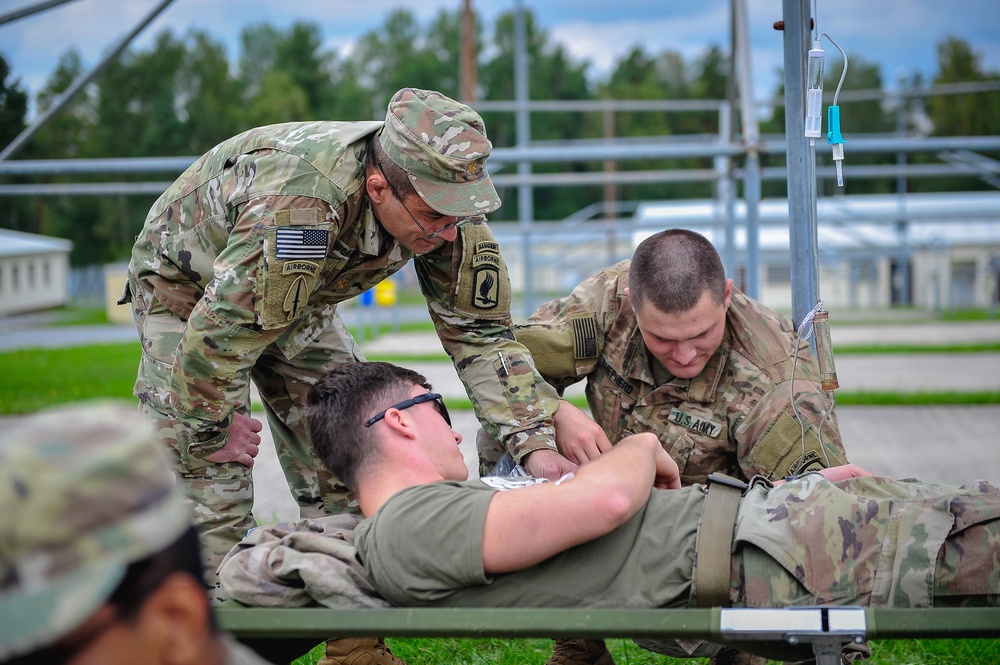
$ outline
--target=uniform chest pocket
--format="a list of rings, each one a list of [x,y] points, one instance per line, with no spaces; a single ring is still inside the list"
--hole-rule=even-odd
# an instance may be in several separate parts
[[[585,390],[591,410],[593,419],[603,428],[611,441],[615,443],[622,438],[630,423],[629,416],[635,404],[634,400],[627,395],[623,395],[617,388],[600,381],[588,381]]]

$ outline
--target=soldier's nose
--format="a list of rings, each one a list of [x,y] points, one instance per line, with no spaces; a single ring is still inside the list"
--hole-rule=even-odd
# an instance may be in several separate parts
[[[692,346],[688,345],[679,345],[673,353],[674,361],[680,364],[688,364],[694,359],[697,353],[696,349]]]
[[[454,226],[449,227],[436,234],[435,233],[436,237],[440,238],[448,242],[452,242],[457,239],[458,233],[458,227]]]

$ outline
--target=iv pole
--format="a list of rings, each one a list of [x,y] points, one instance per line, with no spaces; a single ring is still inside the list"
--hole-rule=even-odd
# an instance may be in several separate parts
[[[810,23],[809,0],[783,0],[783,30],[786,146],[793,321],[801,322],[818,301],[818,251],[814,153],[810,148],[809,140],[804,136],[805,120],[806,55],[810,44]]]

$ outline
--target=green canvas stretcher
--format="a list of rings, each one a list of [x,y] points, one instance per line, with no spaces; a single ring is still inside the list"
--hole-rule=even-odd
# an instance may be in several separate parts
[[[568,609],[410,608],[339,610],[320,608],[273,609],[244,607],[230,600],[215,610],[222,628],[239,638],[257,641],[314,639],[318,642],[331,637],[532,638],[585,637],[599,638],[704,639],[716,642],[761,642],[812,645],[818,665],[840,662],[837,655],[845,644],[875,639],[959,639],[1000,637],[1000,608],[879,609],[852,607],[761,609],[712,608],[694,609]]]

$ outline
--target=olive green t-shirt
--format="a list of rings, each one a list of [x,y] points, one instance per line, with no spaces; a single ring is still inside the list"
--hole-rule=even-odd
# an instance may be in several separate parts
[[[375,587],[390,602],[399,606],[528,607],[687,607],[691,591],[697,533],[706,493],[698,486],[668,491],[654,490],[645,507],[623,526],[602,537],[570,549],[532,567],[509,574],[485,575],[482,560],[482,536],[487,508],[495,491],[515,491],[537,479],[484,478],[461,482],[444,481],[409,488],[394,495],[374,516],[361,522],[354,531],[357,553]]]

